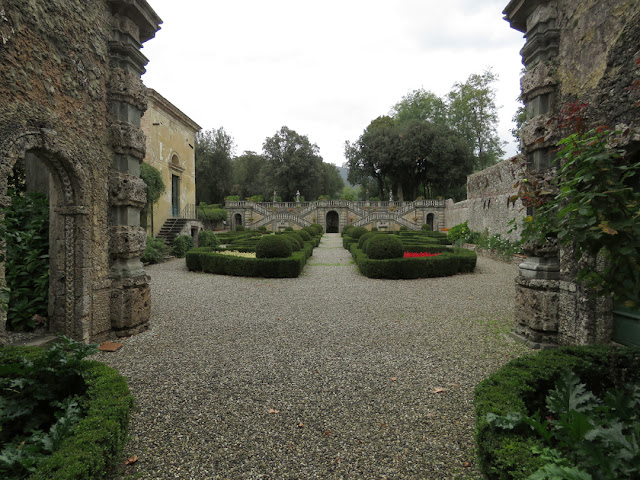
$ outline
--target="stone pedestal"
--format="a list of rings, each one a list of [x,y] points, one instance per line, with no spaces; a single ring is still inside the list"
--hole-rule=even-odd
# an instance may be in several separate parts
[[[526,343],[532,348],[550,348],[557,343],[559,320],[559,265],[557,257],[528,257],[525,261],[519,265],[520,274],[516,279],[515,315],[516,325],[512,333],[515,338]]]

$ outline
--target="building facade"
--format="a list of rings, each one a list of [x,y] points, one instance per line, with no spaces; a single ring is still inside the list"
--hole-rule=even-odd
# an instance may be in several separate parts
[[[184,211],[193,210],[196,200],[195,167],[195,134],[202,128],[156,91],[148,88],[148,107],[141,121],[141,127],[146,136],[146,154],[143,161],[160,170],[166,190],[142,224],[146,223],[147,234],[157,236],[166,219],[185,217]],[[189,217],[195,217],[192,213]]]

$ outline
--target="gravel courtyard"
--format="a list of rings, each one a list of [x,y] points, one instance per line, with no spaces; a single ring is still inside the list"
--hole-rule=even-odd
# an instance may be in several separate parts
[[[360,276],[338,234],[326,234],[299,279],[255,279],[188,272],[182,259],[147,268],[152,280],[152,329],[123,341],[125,347],[114,353],[102,353],[97,357],[126,375],[138,406],[131,420],[131,438],[125,453],[140,459],[126,469],[125,478],[174,479],[480,479],[474,454],[472,391],[477,383],[512,358],[528,351],[504,337],[513,320],[515,266],[479,257],[475,273],[435,279],[400,281],[376,280]]]

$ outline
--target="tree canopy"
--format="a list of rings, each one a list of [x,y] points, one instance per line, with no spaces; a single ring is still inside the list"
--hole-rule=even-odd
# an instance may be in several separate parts
[[[454,84],[450,93],[442,98],[432,92],[421,89],[411,91],[391,108],[390,114],[374,119],[355,142],[346,142],[345,151],[346,165],[349,169],[349,182],[360,185],[367,190],[374,187],[380,198],[388,198],[390,192],[395,192],[395,197],[403,200],[414,199],[418,196],[450,196],[461,199],[465,194],[466,176],[476,170],[483,169],[496,163],[504,153],[497,132],[497,108],[495,104],[495,92],[491,84],[498,78],[488,69],[485,73],[472,75],[464,82]]]
[[[221,203],[231,188],[232,170],[231,158],[234,152],[234,142],[232,138],[222,127],[197,133],[195,139],[196,198],[196,203]]]

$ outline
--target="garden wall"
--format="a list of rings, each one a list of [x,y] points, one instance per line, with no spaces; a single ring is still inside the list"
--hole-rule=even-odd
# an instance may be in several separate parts
[[[445,217],[445,227],[450,228],[467,220],[470,229],[475,232],[482,232],[486,230],[489,235],[499,234],[502,238],[513,240],[519,239],[519,231],[508,233],[511,228],[509,222],[514,219],[521,220],[527,214],[520,200],[511,201],[517,190],[514,186],[522,173],[523,168],[519,161],[519,157],[514,157],[469,176],[467,180],[467,200],[455,203],[449,199],[446,204]]]

